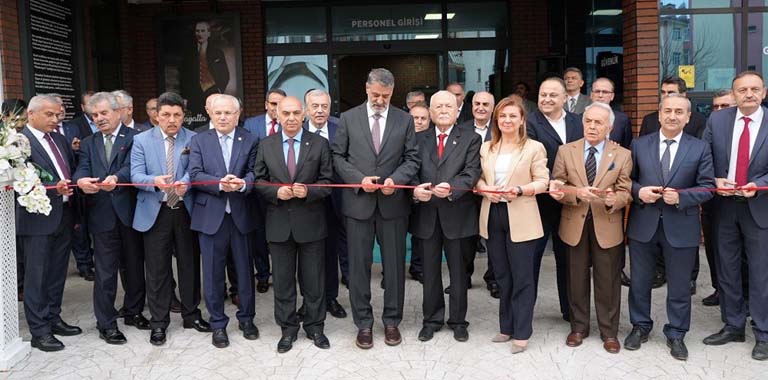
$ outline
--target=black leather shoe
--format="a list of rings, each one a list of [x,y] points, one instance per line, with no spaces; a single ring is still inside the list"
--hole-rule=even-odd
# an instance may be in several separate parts
[[[654,277],[653,283],[652,284],[652,288],[654,289],[659,288],[662,286],[666,283],[666,278],[665,273],[657,272]]]
[[[333,317],[338,318],[346,318],[347,314],[343,307],[338,302],[336,299],[331,299],[333,300],[328,301],[326,307],[327,312],[331,314]]]
[[[413,271],[415,272],[409,272],[412,279],[418,281],[418,282],[423,284],[423,273],[421,272],[417,272]]]
[[[151,330],[150,337],[150,343],[153,345],[158,346],[162,345],[166,343],[166,329],[164,328],[155,328]]]
[[[458,326],[453,329],[453,331],[454,339],[460,342],[466,342],[469,338],[468,329],[464,326]]]
[[[688,351],[686,346],[682,338],[678,338],[674,339],[667,339],[666,345],[671,349],[670,353],[672,357],[678,360],[683,360],[683,361],[687,360],[688,356]]]
[[[289,335],[287,336],[282,336],[278,343],[277,348],[278,353],[285,353],[291,350],[292,348],[292,343],[296,341],[298,336],[294,335]]]
[[[309,334],[308,333],[307,338],[313,341],[315,346],[321,349],[329,349],[330,347],[330,343],[327,337],[321,332],[317,332],[315,333]]]
[[[73,336],[78,335],[82,333],[82,331],[79,327],[70,325],[63,321],[58,321],[60,322],[51,326],[51,330],[52,334],[56,335],[65,336]]]
[[[627,276],[625,272],[622,269],[621,276],[621,285],[627,287],[629,287],[631,283],[629,276]]]
[[[199,332],[208,333],[212,332],[212,330],[209,323],[202,319],[197,319],[193,321],[183,321],[183,329],[194,329]]]
[[[137,314],[132,316],[125,316],[124,323],[128,326],[133,326],[140,330],[151,330],[150,325],[148,320],[141,314]]]
[[[239,322],[239,328],[243,333],[243,337],[248,340],[255,340],[259,338],[259,331],[253,322]]]
[[[229,346],[229,341],[226,329],[213,329],[212,336],[212,343],[215,347],[220,348],[224,348]]]
[[[691,295],[695,295],[697,291],[697,286],[696,282],[692,280],[689,284],[690,289],[690,293]]]
[[[641,344],[647,342],[649,338],[649,333],[644,331],[638,327],[633,327],[631,332],[625,339],[624,344],[624,348],[628,350],[638,350],[641,346]]]
[[[725,329],[721,329],[718,333],[713,334],[705,338],[702,342],[706,345],[713,345],[717,346],[732,342],[745,342],[745,337],[744,333],[739,334],[726,331]]]
[[[182,309],[182,305],[180,301],[178,299],[174,293],[171,300],[170,312],[175,313],[181,313]]]
[[[94,281],[95,277],[95,273],[94,273],[93,269],[89,268],[78,272],[79,276],[85,280],[90,282]]]
[[[752,352],[751,357],[755,360],[763,361],[768,360],[768,342],[765,341],[761,342],[757,341],[755,345]]]
[[[121,345],[127,343],[126,337],[119,330],[115,328],[116,329],[111,329],[99,330],[99,337],[107,343],[114,345]]]
[[[485,253],[487,252],[487,248],[486,247],[483,243],[483,241],[482,239],[478,239],[476,245],[476,252],[479,253]]]
[[[258,292],[259,293],[266,293],[269,289],[270,285],[268,281],[268,279],[264,280],[259,280],[258,279],[256,288]]]
[[[716,290],[715,292],[708,296],[703,299],[702,302],[704,306],[717,306],[720,304],[719,301],[719,292]]]
[[[31,346],[45,352],[49,352],[60,351],[64,349],[65,345],[51,334],[37,337],[32,337]]]
[[[491,297],[497,299],[501,298],[500,297],[500,290],[497,283],[492,283],[488,284],[488,289]]]
[[[434,329],[430,327],[424,326],[420,331],[418,335],[418,339],[423,342],[429,341],[433,338],[435,330]]]
[[[299,322],[303,322],[305,314],[306,314],[306,308],[304,303],[302,303],[301,307],[297,310],[296,315],[297,313],[297,318]]]
[[[444,294],[450,294],[450,290],[451,286],[450,285],[448,286],[444,289]]]

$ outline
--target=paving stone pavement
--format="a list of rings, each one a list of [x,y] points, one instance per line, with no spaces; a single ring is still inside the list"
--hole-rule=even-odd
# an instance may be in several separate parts
[[[92,307],[92,284],[81,279],[74,273],[67,279],[62,316],[66,322],[80,326],[85,332],[80,336],[60,338],[68,346],[62,352],[46,353],[33,349],[31,355],[8,372],[0,374],[0,379],[164,379],[270,379],[380,379],[384,380],[409,379],[547,379],[768,379],[768,363],[754,361],[749,357],[755,340],[750,330],[746,342],[717,347],[704,346],[701,339],[721,328],[718,307],[702,307],[701,300],[712,292],[706,260],[702,249],[698,292],[693,298],[693,315],[692,328],[686,339],[690,354],[688,362],[680,362],[669,356],[662,330],[665,319],[665,287],[654,290],[652,311],[656,324],[650,340],[638,351],[623,350],[617,355],[607,354],[602,347],[593,310],[592,333],[579,348],[568,348],[564,342],[570,326],[560,318],[556,294],[554,256],[544,256],[533,333],[527,352],[512,356],[509,351],[509,343],[490,343],[498,328],[498,301],[489,296],[481,279],[486,267],[485,255],[478,257],[469,296],[470,340],[464,343],[456,342],[447,328],[436,333],[433,340],[425,343],[418,341],[417,335],[421,325],[421,285],[409,278],[406,283],[406,297],[404,319],[401,325],[403,343],[396,347],[385,346],[383,339],[383,328],[378,317],[374,331],[374,349],[362,351],[354,346],[356,330],[350,317],[337,320],[328,314],[325,331],[331,342],[331,350],[319,350],[301,333],[291,352],[280,355],[275,350],[281,332],[274,321],[272,287],[268,293],[256,295],[256,323],[262,335],[257,341],[246,341],[234,322],[228,328],[231,344],[229,348],[217,349],[210,344],[210,335],[183,329],[180,316],[173,313],[167,344],[158,348],[148,343],[149,333],[118,323],[130,342],[122,346],[109,346],[99,339]],[[379,287],[381,268],[377,265],[373,269],[372,289],[375,315],[381,317],[383,291]],[[627,288],[623,288],[623,302],[619,337],[622,342],[631,329],[627,309]],[[349,313],[348,292],[342,285],[339,301]],[[22,312],[22,335],[25,340],[31,339]],[[236,308],[227,301],[227,313],[233,320]],[[444,267],[444,282],[447,286],[447,271]]]

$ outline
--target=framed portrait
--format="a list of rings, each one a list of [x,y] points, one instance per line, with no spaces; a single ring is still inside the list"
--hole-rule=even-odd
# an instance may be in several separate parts
[[[242,72],[240,26],[239,14],[233,13],[205,14],[165,17],[159,18],[157,24],[159,42],[157,55],[159,68],[159,86],[160,92],[170,91],[179,93],[187,102],[185,121],[185,127],[192,128],[209,123],[209,118],[205,110],[205,100],[210,94],[221,93],[232,95],[242,99]]]

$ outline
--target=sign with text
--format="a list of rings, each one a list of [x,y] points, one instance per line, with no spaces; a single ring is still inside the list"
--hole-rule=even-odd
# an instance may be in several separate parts
[[[403,4],[395,7],[388,5],[344,6],[335,7],[331,8],[333,39],[337,41],[376,41],[399,40],[428,39],[439,39],[442,35],[441,25],[442,15],[441,5],[427,4]]]

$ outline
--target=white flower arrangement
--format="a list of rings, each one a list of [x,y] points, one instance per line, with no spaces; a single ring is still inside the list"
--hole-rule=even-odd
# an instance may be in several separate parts
[[[12,188],[19,194],[16,201],[29,212],[49,215],[52,208],[46,189],[43,184],[37,168],[31,163],[26,162],[31,154],[31,146],[27,137],[17,131],[17,127],[23,127],[26,123],[25,118],[17,112],[12,112],[2,118],[2,125],[0,129],[0,180],[13,181]]]

